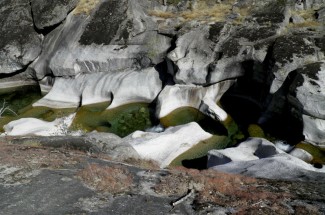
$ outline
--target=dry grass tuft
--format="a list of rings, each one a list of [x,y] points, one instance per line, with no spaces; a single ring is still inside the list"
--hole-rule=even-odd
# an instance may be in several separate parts
[[[7,144],[0,141],[0,159],[2,165],[7,165],[17,167],[29,168],[34,169],[46,168],[57,169],[64,168],[65,165],[73,165],[77,163],[83,162],[85,157],[85,153],[80,151],[49,148],[39,146],[39,143],[35,142],[35,143],[31,142],[23,145],[13,144]]]
[[[289,27],[294,28],[298,28],[313,27],[317,27],[321,25],[321,23],[316,21],[315,12],[313,9],[309,9],[307,10],[303,10],[291,11],[292,16],[293,15],[297,15],[305,19],[305,21],[301,23],[291,23],[290,22]]]
[[[89,164],[86,168],[82,170],[77,174],[79,178],[85,182],[89,186],[99,191],[108,192],[112,194],[116,194],[125,192],[130,190],[132,186],[133,182],[133,177],[128,171],[128,170],[122,167],[118,167],[102,166],[98,164]]]
[[[197,4],[190,9],[189,10],[178,13],[174,13],[162,11],[150,11],[149,14],[150,15],[166,19],[169,18],[182,18],[186,21],[196,20],[203,21],[221,21],[225,20],[226,16],[230,14],[232,10],[232,5],[233,5],[235,1],[233,0],[224,1],[221,3],[216,4],[212,5],[208,4],[206,0],[200,0]],[[244,10],[242,12],[244,15]]]
[[[190,11],[186,11],[181,13],[180,15],[187,21],[192,20],[200,20],[217,21],[221,21],[225,19],[227,15],[229,15],[231,11],[233,3],[233,1],[226,1],[222,3],[211,6],[206,3],[206,1],[202,0],[198,2],[197,6]]]
[[[155,10],[151,10],[153,11],[149,11],[148,13],[150,16],[154,16],[166,19],[171,18],[177,17],[178,15],[178,14],[170,12]]]
[[[89,15],[93,9],[97,6],[100,1],[101,0],[80,0],[76,8],[74,9],[73,13],[76,14],[84,14]]]
[[[155,192],[164,195],[172,196],[173,195],[182,196],[190,189],[194,189],[197,191],[196,202],[198,204],[203,204],[208,202],[222,206],[233,207],[239,209],[238,213],[245,213],[250,210],[260,209],[260,204],[265,205],[274,212],[279,212],[276,214],[284,214],[282,213],[288,209],[280,203],[285,199],[289,199],[292,197],[291,193],[283,190],[279,190],[278,188],[268,184],[268,182],[261,179],[256,179],[244,176],[218,172],[214,170],[207,170],[201,171],[190,169],[186,169],[182,167],[178,167],[171,170],[171,174],[161,178],[160,183],[154,187]]]
[[[124,160],[123,159],[123,164],[124,163],[138,167],[145,169],[156,170],[160,169],[159,164],[155,161],[151,160],[139,159],[132,158],[128,158]]]

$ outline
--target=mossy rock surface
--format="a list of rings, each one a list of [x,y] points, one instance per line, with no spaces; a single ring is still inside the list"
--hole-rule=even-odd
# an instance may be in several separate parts
[[[186,160],[190,160],[202,157],[207,155],[208,151],[215,149],[222,149],[234,145],[243,140],[245,136],[240,130],[238,126],[234,120],[229,116],[226,120],[222,122],[216,121],[206,116],[198,110],[194,108],[190,107],[183,107],[175,110],[165,117],[160,119],[161,124],[166,127],[175,126],[185,124],[192,122],[196,122],[207,132],[208,132],[214,135],[210,139],[202,141],[187,151],[175,158],[169,166],[177,166],[182,165],[182,161]]]
[[[230,143],[230,139],[226,136],[221,136],[213,135],[211,138],[204,140],[200,142],[196,145],[180,155],[173,160],[169,166],[171,167],[174,166],[182,166],[184,160],[190,160],[202,157],[207,155],[208,151],[212,150],[213,149],[221,149],[226,148],[229,143]]]
[[[252,137],[265,138],[265,135],[263,130],[259,125],[255,124],[251,124],[249,125],[247,130],[250,137]]]
[[[298,144],[297,143],[296,147],[304,150],[311,154],[313,157],[313,161],[312,159],[311,163],[316,164],[325,164],[325,149],[323,149],[311,144],[303,142],[302,142]]]
[[[23,118],[35,118],[50,122],[55,120],[55,119],[67,116],[75,112],[77,110],[74,108],[57,109],[46,107],[37,106],[39,107],[33,107],[32,105],[28,105],[30,106],[24,108],[17,112],[18,116],[5,116],[1,118],[0,119],[0,132],[4,132],[3,126],[9,123],[9,122]]]
[[[91,105],[81,107],[78,111],[71,127],[74,129],[80,129],[88,131],[91,131],[95,130],[103,132],[111,132],[123,137],[137,130],[144,130],[152,126],[152,123],[150,119],[150,112],[148,104],[142,103],[136,103],[124,105],[116,108],[107,110],[109,103],[101,103],[97,104]]]
[[[75,112],[75,108],[60,109],[56,109],[47,107],[34,107],[31,105],[42,97],[41,92],[39,86],[33,85],[28,86],[24,86],[16,87],[12,88],[0,89],[0,104],[5,101],[7,105],[13,112],[9,111],[4,112],[0,120],[0,132],[4,132],[3,126],[7,124],[11,121],[17,120],[23,118],[30,118],[28,117],[40,119],[47,121],[52,121],[58,118],[63,117]],[[13,114],[14,111],[17,115]]]
[[[205,117],[201,112],[196,109],[192,107],[182,107],[177,109],[176,109],[166,116],[160,119],[160,123],[165,127],[176,126],[186,124],[192,122],[197,122],[204,119]]]
[[[18,114],[18,112],[40,99],[42,97],[41,92],[39,86],[35,85],[30,85],[26,86],[14,87],[12,88],[0,89],[0,101],[1,107],[4,100],[6,103],[10,108],[12,110]],[[15,115],[11,112],[7,111],[3,113],[3,116],[13,116]]]

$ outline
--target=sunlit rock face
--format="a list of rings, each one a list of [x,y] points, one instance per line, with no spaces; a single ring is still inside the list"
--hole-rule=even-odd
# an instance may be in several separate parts
[[[51,122],[49,122],[33,118],[24,118],[17,120],[11,122],[4,126],[5,132],[5,134],[15,136],[31,135],[48,136],[52,136],[67,135],[68,133],[68,129],[70,125],[71,124],[75,114],[73,114],[67,117],[59,118]],[[75,132],[76,135],[81,135],[77,132]]]
[[[225,92],[227,91],[234,81],[230,80],[211,85],[207,87],[188,85],[180,85],[166,86],[160,94],[158,98],[158,102],[156,115],[160,118],[162,118],[166,116],[176,109],[184,107],[192,107],[199,110],[203,113],[217,120],[225,120],[227,117],[227,113],[218,106],[217,103]]]
[[[139,131],[133,133],[126,137],[125,141],[129,142],[130,144],[136,151],[140,156],[143,159],[156,161],[162,168],[166,167],[177,157],[201,142],[201,141],[206,140],[212,137],[212,135],[206,132],[197,124],[197,123],[193,122],[188,124],[174,127],[171,127],[160,133],[143,132]]]
[[[112,104],[107,108],[113,108],[127,104],[140,102],[147,103],[151,103],[156,97],[161,90],[162,84],[157,71],[153,68],[150,68],[139,71],[132,70],[123,72],[100,73],[90,74],[82,74],[75,78],[57,78],[52,89],[45,97],[33,104],[33,106],[44,106],[58,108],[62,108],[77,107],[82,105],[86,105],[103,102],[109,102]]]
[[[303,132],[305,136],[306,140],[321,145],[325,145],[325,133],[324,129],[325,111],[325,93],[324,89],[325,67],[325,62],[317,62],[315,63],[309,64],[295,71],[297,74],[291,85],[291,91],[295,93],[296,99],[290,99],[290,101],[293,106],[297,106],[299,105],[303,107],[303,112],[302,119],[303,117],[304,127]]]
[[[300,156],[300,158],[295,157],[275,147],[274,144],[264,139],[252,138],[246,141],[241,143],[236,148],[229,148],[222,150],[213,150],[208,153],[208,167],[220,171],[231,173],[242,174],[255,177],[277,179],[296,179],[304,176],[313,178],[314,172],[325,172],[325,169],[318,169],[302,160],[302,159],[307,157],[296,153],[291,153],[294,155]]]
[[[62,77],[71,77],[82,74],[89,74],[93,73],[119,71],[134,69],[141,69],[150,67],[162,61],[170,45],[171,38],[158,34],[156,30],[158,24],[145,13],[151,5],[146,0],[138,1],[115,1],[97,1],[98,5],[93,8],[89,8],[90,18],[83,10],[78,7],[68,15],[64,23],[48,34],[45,38],[43,46],[44,51],[31,67],[35,70],[37,76],[40,80],[47,76]],[[46,81],[42,84],[49,85]]]
[[[324,59],[324,53],[318,51],[319,49],[313,42],[313,38],[302,35],[286,36],[282,36],[276,39],[273,52],[275,63],[273,70],[275,77],[272,84],[270,91],[273,93],[277,91],[281,86],[290,72],[302,67],[307,64],[311,62],[316,62],[320,60],[320,59]]]

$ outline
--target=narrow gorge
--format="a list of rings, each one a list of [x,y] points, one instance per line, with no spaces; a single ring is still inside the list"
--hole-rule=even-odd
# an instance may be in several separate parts
[[[0,8],[0,142],[18,147],[66,147],[105,155],[110,161],[144,168],[141,163],[156,165],[160,172],[183,168],[192,171],[212,172],[228,174],[236,174],[265,180],[298,181],[305,183],[323,183],[325,168],[325,0],[264,0],[89,0],[1,0]],[[196,181],[191,189],[203,192]],[[116,170],[118,175],[128,178],[122,170]],[[320,214],[325,213],[323,202],[319,207]],[[236,209],[228,210],[224,214],[236,213]],[[189,173],[191,180],[200,180]],[[146,195],[151,195],[151,191],[145,190]]]

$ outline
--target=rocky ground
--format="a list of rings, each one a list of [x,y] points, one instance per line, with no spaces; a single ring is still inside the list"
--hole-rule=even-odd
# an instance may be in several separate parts
[[[123,162],[116,162],[102,153],[90,152],[87,146],[77,148],[72,145],[59,146],[55,147],[44,146],[31,141],[20,144],[16,143],[12,138],[2,138],[0,142],[0,214],[140,214],[325,214],[325,181],[288,181],[259,179],[207,170],[202,171],[182,168],[174,168],[162,170],[156,167],[154,163],[130,159]]]

